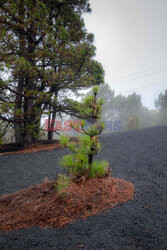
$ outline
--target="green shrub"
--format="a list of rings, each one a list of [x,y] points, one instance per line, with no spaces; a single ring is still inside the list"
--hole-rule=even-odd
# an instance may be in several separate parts
[[[88,177],[90,178],[101,177],[105,177],[107,175],[108,171],[108,162],[103,160],[104,161],[94,161],[90,170]]]
[[[65,192],[63,192],[63,189],[69,186],[70,180],[70,178],[63,174],[59,174],[57,179],[54,185],[56,189],[59,196],[64,196],[65,194]]]

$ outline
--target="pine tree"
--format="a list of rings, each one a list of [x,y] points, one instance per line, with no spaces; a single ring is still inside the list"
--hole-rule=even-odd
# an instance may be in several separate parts
[[[6,73],[4,77],[0,77],[0,90],[2,94],[0,97],[0,118],[14,125],[16,144],[25,144],[34,142],[38,138],[41,116],[44,114],[49,114],[49,118],[54,119],[57,112],[65,112],[71,114],[76,114],[75,106],[71,107],[70,105],[72,101],[64,99],[60,103],[59,92],[71,90],[75,92],[82,88],[88,87],[103,82],[103,76],[104,72],[101,64],[94,60],[95,48],[93,45],[93,34],[87,34],[82,17],[82,12],[90,12],[90,8],[88,0],[16,0],[0,0],[0,69]]]
[[[86,131],[85,127],[85,123],[84,119],[81,123],[81,127],[72,123],[72,127],[77,130],[81,129],[82,136],[79,139],[79,143],[77,146],[75,143],[68,141],[71,139],[64,135],[61,136],[60,141],[62,145],[69,148],[72,152],[72,154],[67,155],[63,157],[61,164],[68,169],[68,171],[71,176],[72,180],[77,182],[86,178],[101,177],[108,175],[109,171],[108,162],[104,161],[93,161],[94,155],[99,153],[100,149],[100,145],[98,137],[102,132],[104,128],[104,124],[99,121],[100,118],[103,101],[102,99],[97,99],[98,88],[97,86],[93,88],[93,95],[85,98],[82,103],[80,107],[82,112],[85,117],[89,118],[91,124]],[[61,182],[62,184],[62,176],[60,176]],[[58,183],[60,180],[58,178]]]

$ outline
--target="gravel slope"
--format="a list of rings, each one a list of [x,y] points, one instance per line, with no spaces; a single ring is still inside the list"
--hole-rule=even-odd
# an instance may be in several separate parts
[[[167,170],[167,126],[133,131],[102,135],[100,139],[102,143],[102,152],[97,156],[109,161],[113,175],[131,182],[135,185],[136,195],[133,201],[130,201],[118,207],[116,207],[102,214],[90,217],[85,220],[80,220],[59,230],[48,229],[42,230],[38,228],[24,229],[7,233],[0,231],[0,249],[73,249],[112,249],[116,250],[131,249],[150,249],[152,250],[167,249],[167,195],[167,184],[166,180]],[[46,176],[50,179],[54,179],[56,171],[59,170],[59,161],[66,152],[64,149],[57,149],[53,151],[47,151],[27,154],[7,155],[0,157],[0,195],[14,192],[32,185],[40,183]]]

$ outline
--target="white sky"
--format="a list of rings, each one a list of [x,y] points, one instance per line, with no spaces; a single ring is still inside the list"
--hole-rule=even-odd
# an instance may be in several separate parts
[[[105,82],[109,84],[116,94],[122,93],[127,96],[135,91],[138,94],[142,95],[142,101],[144,105],[150,108],[154,108],[154,101],[158,96],[160,92],[164,93],[165,89],[167,89],[167,0],[90,0],[92,10],[92,14],[85,14],[84,18],[87,30],[95,35],[95,40],[94,44],[97,48],[96,55],[96,59],[103,64],[105,72]]]

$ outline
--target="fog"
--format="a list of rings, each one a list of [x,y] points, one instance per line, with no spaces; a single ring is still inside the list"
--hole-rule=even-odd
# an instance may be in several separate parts
[[[94,44],[96,48],[96,54],[95,59],[101,63],[105,72],[105,84],[101,85],[99,95],[104,101],[101,120],[105,123],[105,132],[118,132],[149,127],[167,125],[167,50],[166,46],[167,42],[167,0],[98,0],[90,0],[90,4],[92,9],[92,13],[83,15],[84,20],[87,31],[94,34]],[[64,115],[61,116],[57,115],[56,120],[63,123],[68,120],[78,120],[78,118],[71,117]],[[4,142],[14,141],[14,132],[12,128],[5,138]],[[72,136],[79,136],[77,132],[71,130],[68,134]],[[87,91],[81,91],[84,96],[91,93],[89,88]],[[45,126],[44,116],[41,122],[41,126]],[[4,77],[7,77],[9,73],[4,71]],[[47,138],[47,131],[41,138]],[[77,95],[76,100],[82,100]],[[54,138],[60,137],[55,133]]]
[[[167,90],[164,95],[161,93],[155,101],[155,105],[156,109],[151,110],[143,105],[141,95],[135,93],[135,92],[127,96],[127,97],[122,94],[116,95],[114,91],[110,87],[108,84],[106,84],[100,87],[99,96],[101,98],[104,100],[104,103],[102,111],[102,120],[106,123],[106,127],[105,132],[113,132],[124,131],[128,130],[139,129],[148,127],[161,126],[167,125]]]
[[[116,94],[114,90],[112,90],[109,84],[102,84],[99,88],[99,92],[97,97],[103,99],[104,103],[102,107],[101,119],[100,120],[104,123],[105,127],[103,133],[117,133],[125,131],[129,131],[138,130],[144,128],[154,127],[159,126],[167,126],[167,90],[164,94],[160,93],[157,99],[154,100],[155,105],[155,109],[150,109],[142,104],[142,96],[134,92],[130,95],[126,96],[122,94]],[[71,117],[64,114],[61,118],[57,116],[56,121],[61,123],[62,127],[64,127],[65,122],[69,120],[79,122],[81,119],[75,117]],[[63,131],[59,131],[61,135],[61,133],[65,133],[71,136],[76,136],[76,137],[80,135],[80,133],[75,131],[72,128],[69,132]],[[81,92],[84,97],[92,94],[92,89],[86,93],[83,91]],[[54,139],[60,138],[58,134],[54,133]],[[87,120],[86,127],[87,127],[91,124]]]
[[[92,13],[84,15],[84,19],[87,30],[95,35],[96,59],[102,63],[105,71],[105,82],[108,83],[112,90],[114,90],[116,95],[121,94],[127,96],[135,92],[140,95],[143,105],[150,109],[155,109],[154,102],[158,97],[161,92],[164,94],[167,87],[167,51],[166,47],[167,41],[167,0],[107,0],[103,1],[99,0],[89,0],[92,8]]]

